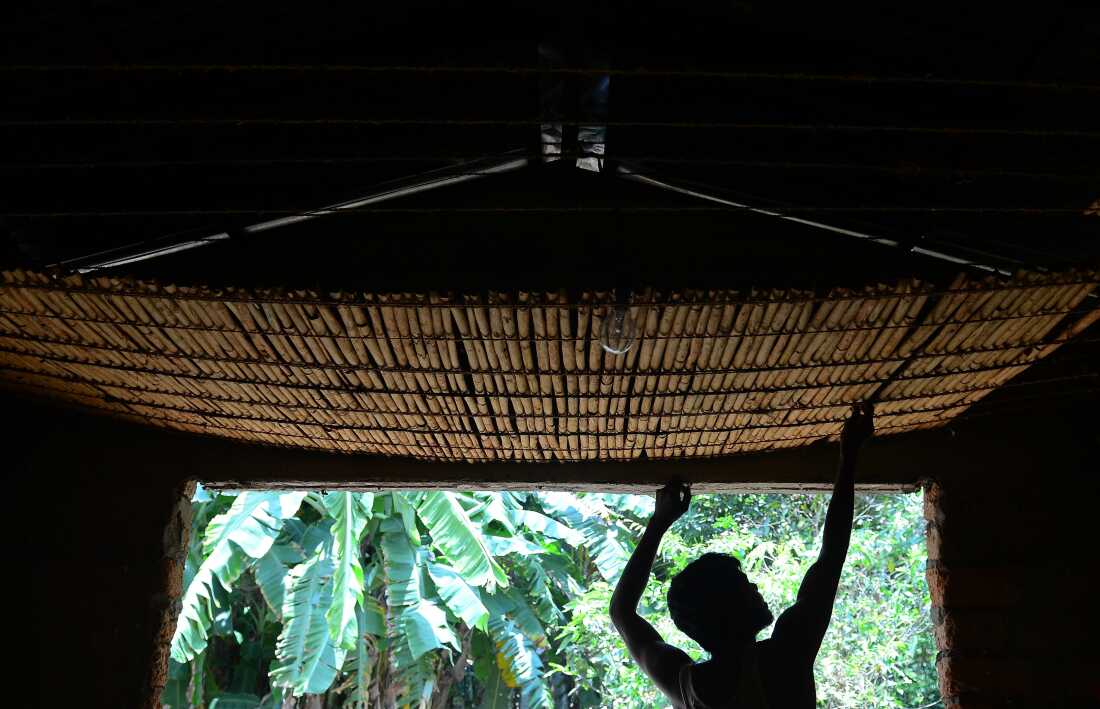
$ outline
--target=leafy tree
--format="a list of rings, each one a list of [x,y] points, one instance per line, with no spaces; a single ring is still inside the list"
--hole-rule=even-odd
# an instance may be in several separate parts
[[[650,684],[629,660],[606,615],[610,593],[653,507],[650,497],[602,494],[415,491],[372,493],[241,492],[215,494],[197,491],[180,618],[172,643],[172,662],[162,704],[220,709],[357,707],[496,708],[650,707],[663,705]],[[920,534],[915,497],[862,497],[840,603],[819,662],[819,691],[825,706],[910,707],[936,701]],[[663,593],[672,574],[704,550],[738,553],[772,603],[789,603],[813,550],[826,500],[810,496],[697,496],[692,511],[666,540],[645,600],[663,634],[690,647],[666,618]]]
[[[831,624],[814,668],[820,707],[900,708],[941,706],[934,668],[935,653],[930,618],[930,604],[924,576],[925,550],[920,497],[915,495],[857,495],[854,530]],[[687,650],[695,660],[705,659],[705,652],[672,625],[664,599],[672,576],[701,553],[713,551],[735,555],[777,615],[793,603],[802,577],[817,555],[828,497],[811,495],[710,495],[694,497],[691,510],[665,537],[640,609],[666,639]],[[559,669],[572,675],[578,689],[614,698],[615,707],[667,706],[666,702],[626,654],[605,612],[614,586],[596,582],[567,606],[570,619],[561,632],[562,647],[569,647],[574,663]]]

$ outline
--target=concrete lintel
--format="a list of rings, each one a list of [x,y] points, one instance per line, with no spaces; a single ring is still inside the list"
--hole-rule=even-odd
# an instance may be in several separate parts
[[[130,478],[146,483],[151,474],[171,485],[182,479],[198,480],[211,489],[325,489],[434,488],[467,489],[558,489],[650,492],[671,480],[691,482],[697,491],[745,491],[821,492],[830,490],[837,463],[837,443],[824,442],[804,447],[727,458],[609,462],[553,463],[496,462],[491,463],[439,462],[319,452],[246,444],[222,438],[181,433],[45,405],[28,398],[5,402],[19,409],[23,421],[37,429],[45,442],[21,453],[39,461],[36,467],[46,474],[68,469],[97,469],[118,471],[112,484],[125,485]],[[948,460],[960,458],[959,444],[943,429],[876,438],[867,443],[858,463],[857,488],[863,491],[899,492],[915,490],[923,479],[936,476]],[[987,451],[981,437],[970,441]],[[983,455],[986,466],[995,463]]]
[[[832,489],[836,454],[835,445],[820,445],[802,450],[691,461],[656,461],[585,463],[442,463],[362,456],[314,455],[309,459],[289,459],[279,467],[264,466],[262,475],[241,475],[246,470],[256,470],[254,465],[240,465],[237,475],[206,479],[203,484],[212,489],[286,489],[369,490],[385,488],[517,489],[576,489],[618,491],[651,491],[672,480],[684,480],[699,491],[820,492]],[[920,476],[916,470],[896,466],[871,466],[877,455],[868,450],[867,475],[860,475],[860,490],[892,492],[915,490]],[[892,475],[871,475],[875,469]],[[252,450],[249,457],[266,454]]]

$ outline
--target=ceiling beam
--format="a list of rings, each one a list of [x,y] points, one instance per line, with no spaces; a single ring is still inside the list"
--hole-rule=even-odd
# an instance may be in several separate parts
[[[334,454],[238,443],[227,439],[172,432],[54,406],[26,397],[11,394],[0,400],[8,411],[18,411],[11,432],[16,460],[33,475],[33,485],[64,485],[65,476],[97,476],[108,486],[148,485],[150,477],[164,480],[166,487],[190,479],[216,489],[324,489],[367,490],[385,488],[504,489],[553,489],[649,492],[671,480],[690,482],[700,492],[820,492],[830,490],[837,460],[836,443],[715,459],[573,463],[501,463],[427,462],[406,459]],[[1043,476],[1046,472],[1096,459],[1099,442],[1081,412],[1092,410],[1095,399],[1049,405],[1040,417],[988,416],[957,423],[951,427],[873,438],[860,455],[856,488],[864,492],[899,492],[915,490],[925,480],[965,475],[996,481],[1021,472]]]

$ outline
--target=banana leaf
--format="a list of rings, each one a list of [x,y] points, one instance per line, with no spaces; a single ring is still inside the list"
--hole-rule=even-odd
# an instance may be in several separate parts
[[[459,573],[450,567],[437,563],[429,563],[427,567],[429,575],[436,587],[440,597],[448,609],[468,626],[486,631],[489,613],[475,589],[469,585]]]
[[[355,609],[361,602],[364,592],[364,574],[360,559],[360,540],[370,517],[374,494],[368,493],[334,492],[324,496],[323,505],[333,520],[332,531],[333,538],[332,555],[335,566],[333,581],[332,603],[326,612],[330,635],[340,647],[350,651],[355,649],[358,629]]]
[[[403,610],[399,619],[399,626],[406,642],[412,659],[417,660],[427,652],[449,646],[460,652],[461,646],[453,631],[448,624],[445,612],[429,600],[422,599],[417,605]]]
[[[420,518],[431,533],[432,542],[447,558],[451,566],[473,586],[483,586],[490,590],[497,586],[504,587],[508,586],[508,578],[504,571],[497,563],[485,542],[482,530],[474,526],[454,493],[445,491],[435,491],[423,494],[417,509]]]
[[[490,635],[496,648],[497,663],[501,670],[502,676],[506,684],[520,689],[525,706],[531,709],[552,709],[553,701],[544,676],[542,661],[534,644],[524,634],[514,622],[505,617],[490,619]]]
[[[629,551],[620,538],[620,532],[614,520],[615,514],[597,498],[580,497],[571,493],[552,491],[545,491],[535,494],[536,498],[549,515],[562,521],[583,535],[584,545],[588,550],[600,575],[611,584],[616,583],[629,558]]]
[[[188,709],[191,705],[187,695],[187,688],[191,676],[190,667],[169,658],[168,664],[167,681],[160,698],[162,709]]]
[[[488,679],[485,683],[483,697],[478,709],[512,709],[513,691],[507,684],[502,673],[494,662],[488,673]]]
[[[348,695],[349,699],[349,705],[355,709],[367,709],[370,702],[370,689],[374,659],[365,632],[360,632],[357,636],[356,648],[353,655],[351,671],[354,677],[354,683],[350,688]],[[365,612],[361,607],[356,607],[359,628],[364,628],[367,624]]]
[[[390,517],[383,520],[380,526],[387,603],[391,609],[415,605],[421,598],[421,578],[416,550],[409,541],[402,523],[398,518]]]
[[[224,609],[216,597],[215,587],[229,591],[242,572],[258,559],[267,554],[279,533],[285,519],[297,512],[305,493],[254,492],[250,491],[239,495],[226,513],[216,516],[208,525],[203,540],[204,559],[184,593],[176,629],[171,642],[171,656],[179,662],[190,661],[206,648],[209,629],[215,615]]]
[[[394,511],[402,521],[403,527],[412,545],[419,546],[422,542],[416,523],[416,512],[415,503],[419,494],[407,495],[399,490],[390,493]]]
[[[579,532],[557,521],[550,517],[534,511],[520,509],[512,513],[515,523],[538,534],[562,540],[574,547],[584,544],[584,536]]]
[[[284,600],[284,583],[289,570],[288,566],[281,561],[276,550],[280,545],[274,545],[268,554],[258,560],[252,570],[262,595],[277,618],[281,620]]]
[[[277,641],[275,665],[269,675],[272,684],[287,688],[296,696],[306,693],[323,693],[330,687],[343,663],[346,651],[332,642],[324,612],[331,604],[332,592],[333,562],[324,552],[289,571],[286,581],[286,591],[283,609],[283,630]]]

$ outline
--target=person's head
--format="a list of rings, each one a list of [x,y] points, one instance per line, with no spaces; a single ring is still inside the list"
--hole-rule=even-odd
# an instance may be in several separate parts
[[[667,600],[671,616],[677,627],[712,654],[752,641],[758,633],[772,622],[773,615],[754,584],[750,583],[736,558],[719,553],[707,553],[691,563],[672,579],[667,596]]]

